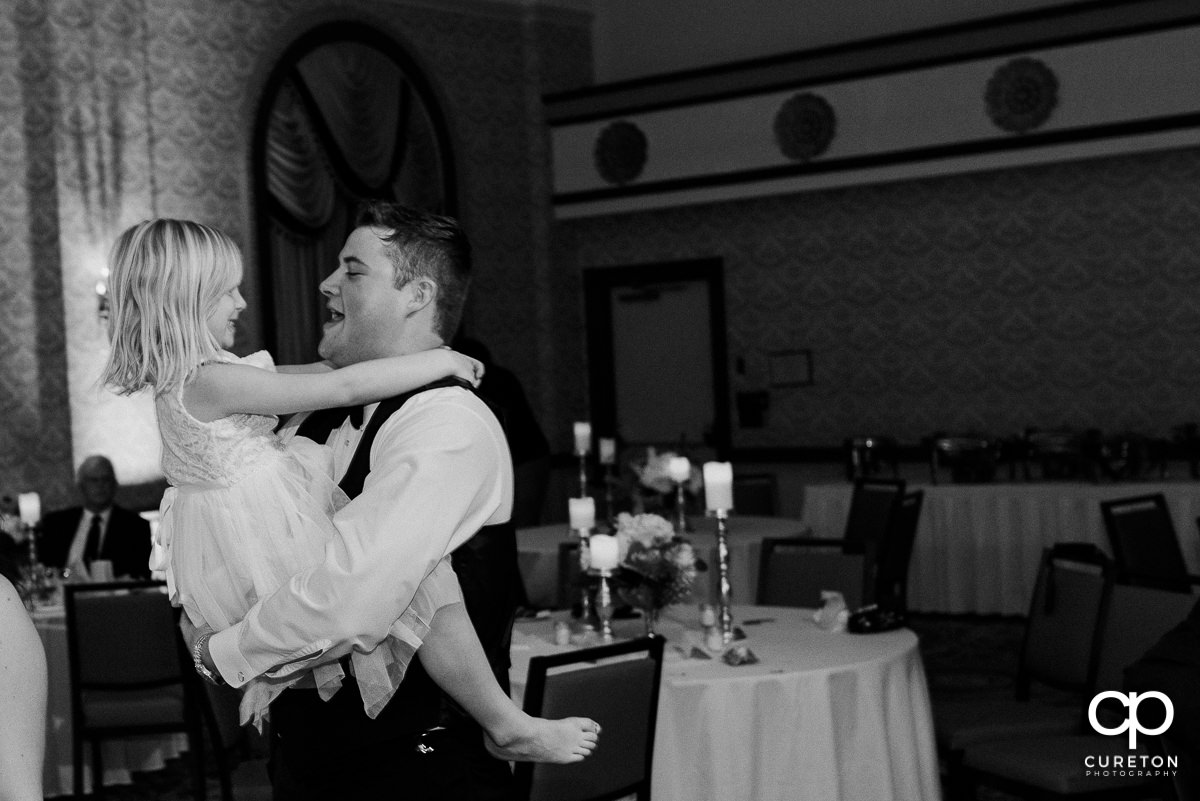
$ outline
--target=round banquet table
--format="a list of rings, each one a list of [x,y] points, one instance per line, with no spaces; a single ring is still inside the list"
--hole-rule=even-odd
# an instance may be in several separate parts
[[[757,801],[934,801],[941,796],[928,690],[916,636],[907,629],[868,635],[827,632],[814,625],[811,610],[774,607],[735,606],[735,621],[748,637],[742,642],[760,659],[757,664],[732,667],[717,659],[700,659],[688,655],[703,643],[694,606],[668,608],[658,629],[667,638],[654,749],[652,795],[657,801],[699,801],[736,798]],[[561,611],[550,618],[521,620],[514,633],[510,676],[516,700],[522,700],[530,657],[581,647],[553,645],[554,622],[569,617]],[[619,638],[641,635],[641,620],[617,620],[614,625]]]
[[[777,517],[739,516],[735,514],[728,519],[731,596],[735,604],[755,601],[762,539],[772,537],[806,536],[809,528],[799,520]],[[558,551],[560,543],[576,539],[565,523],[517,529],[517,540],[519,564],[530,606],[541,608],[554,608],[558,599]],[[692,516],[688,520],[695,530],[687,535],[699,557],[707,562],[708,570],[697,578],[693,591],[695,603],[716,602],[719,596],[716,539],[716,521],[712,518]]]
[[[72,727],[69,661],[64,608],[60,605],[34,609],[31,616],[46,653],[48,673],[48,693],[45,760],[43,778],[45,797],[73,795],[72,760]],[[163,769],[166,760],[176,757],[187,748],[187,737],[183,734],[161,734],[108,740],[102,742],[105,785],[131,784],[131,771],[146,771]],[[84,767],[85,792],[92,792],[91,757],[85,754]]]

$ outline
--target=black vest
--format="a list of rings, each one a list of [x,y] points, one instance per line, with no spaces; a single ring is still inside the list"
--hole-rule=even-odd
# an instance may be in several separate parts
[[[509,522],[485,527],[451,554],[451,562],[461,586],[466,608],[497,680],[507,693],[509,687],[508,675],[511,635],[519,596],[520,580],[514,525]],[[474,391],[467,383],[457,379],[445,379],[381,402],[369,420],[339,486],[352,499],[360,495],[370,468],[371,446],[382,424],[412,397],[426,390],[456,385]],[[410,663],[404,679],[389,706],[399,704],[412,710],[413,721],[424,727],[447,722],[445,715],[462,714],[448,697],[444,697],[421,666],[418,658]],[[297,434],[324,444],[332,431],[340,426],[350,413],[348,408],[315,411],[298,427]]]

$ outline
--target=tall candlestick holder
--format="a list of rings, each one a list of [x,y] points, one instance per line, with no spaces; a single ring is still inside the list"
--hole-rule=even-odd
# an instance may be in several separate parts
[[[37,532],[38,526],[35,525],[23,524],[26,544],[27,556],[28,564],[32,567],[40,564],[37,546]]]
[[[579,467],[579,478],[580,492],[579,497],[588,497],[587,468],[586,459],[587,453],[582,451],[578,453]]]
[[[48,569],[41,564],[37,546],[38,531],[41,526],[24,524],[27,564],[23,567],[22,576],[23,589],[30,609],[36,608],[39,603],[44,604],[48,602],[54,590],[54,585],[50,578]]]
[[[599,584],[597,602],[597,609],[600,625],[600,634],[602,641],[607,643],[614,641],[614,635],[612,627],[613,611],[614,610],[612,593],[609,581],[612,575],[612,570],[597,570],[593,573],[599,577]]]
[[[615,468],[613,464],[610,463],[605,466],[605,494],[604,498],[605,504],[605,519],[608,521],[610,528],[614,528],[616,517],[614,505],[614,501],[613,488],[616,481]]]
[[[675,514],[674,527],[677,534],[682,535],[688,532],[689,526],[686,511],[686,502],[684,486],[684,482],[677,480],[675,488]]]
[[[580,537],[579,557],[581,586],[580,591],[581,623],[585,630],[594,631],[595,627],[592,621],[596,616],[589,584],[588,578],[591,573],[590,566],[590,549],[588,532],[582,529],[577,532]]]
[[[729,510],[725,509],[715,509],[713,513],[717,522],[717,538],[719,593],[719,603],[718,616],[723,644],[728,645],[733,639],[733,628],[731,606],[731,584],[729,578],[728,518]]]

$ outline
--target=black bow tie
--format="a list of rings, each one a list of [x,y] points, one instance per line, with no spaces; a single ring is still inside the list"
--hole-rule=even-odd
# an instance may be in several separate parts
[[[363,407],[359,405],[319,410],[310,413],[297,429],[297,435],[306,437],[320,443],[325,443],[331,433],[340,427],[348,419],[356,430],[361,429],[363,421]]]

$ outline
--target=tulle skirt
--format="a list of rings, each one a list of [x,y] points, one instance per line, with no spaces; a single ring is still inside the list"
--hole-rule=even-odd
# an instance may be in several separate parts
[[[332,514],[348,500],[330,477],[329,450],[299,437],[285,450],[271,450],[233,486],[193,485],[169,489],[161,505],[161,521],[151,567],[165,572],[172,602],[182,606],[194,624],[222,631],[242,619],[256,601],[275,592],[295,574],[323,560],[326,543],[339,535],[331,521]],[[375,718],[395,692],[412,658],[429,631],[429,625],[437,608],[463,600],[450,560],[444,559],[420,585],[411,605],[392,626],[388,636],[372,652],[351,654],[351,665],[368,715]],[[257,678],[245,686],[241,706],[242,721],[260,726],[272,699],[310,674],[302,672],[283,679]],[[310,671],[322,698],[328,698],[340,688],[344,674],[337,662]]]

